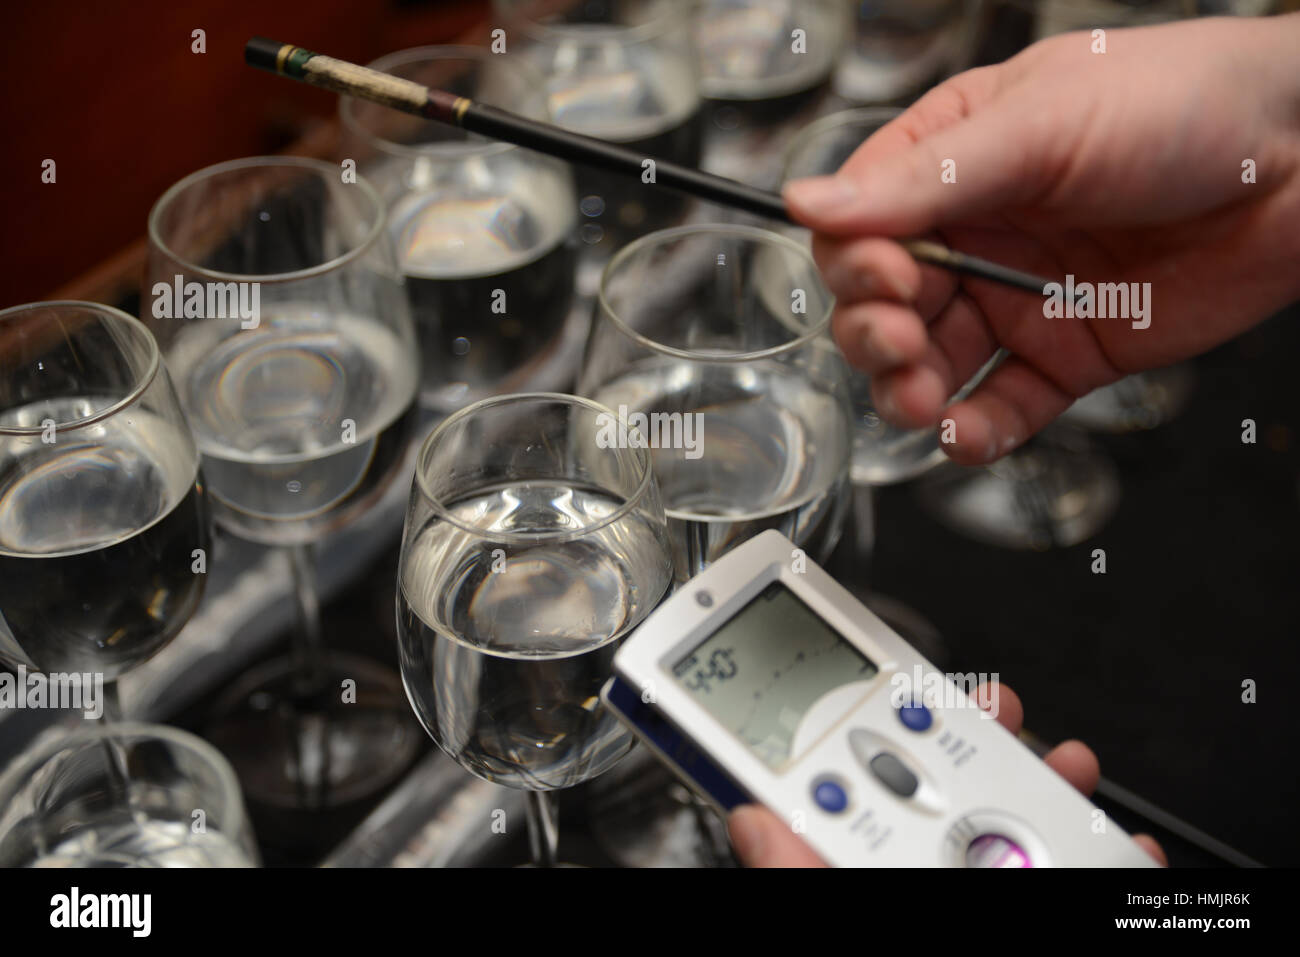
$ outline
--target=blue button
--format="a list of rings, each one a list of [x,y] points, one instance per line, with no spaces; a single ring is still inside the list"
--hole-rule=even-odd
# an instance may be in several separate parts
[[[830,813],[840,813],[848,807],[848,797],[843,787],[833,779],[821,779],[813,783],[813,797],[817,804],[824,810]]]
[[[920,732],[926,731],[931,727],[933,720],[930,710],[922,704],[916,703],[901,705],[898,710],[899,717],[904,726],[913,731]]]

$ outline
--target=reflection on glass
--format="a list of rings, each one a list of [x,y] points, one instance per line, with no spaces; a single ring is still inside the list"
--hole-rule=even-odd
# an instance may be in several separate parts
[[[85,674],[82,710],[116,716],[116,679],[166,646],[192,616],[203,593],[210,542],[205,487],[199,471],[199,454],[153,336],[137,320],[108,306],[66,301],[19,306],[0,312],[0,664],[35,671]],[[103,680],[105,700],[96,700],[95,680]]]
[[[849,385],[854,416],[854,431],[851,476],[854,483],[874,485],[888,484],[909,479],[926,471],[944,460],[937,429],[905,429],[888,423],[877,412],[872,398],[870,377],[857,370],[850,370]],[[782,181],[831,174],[837,171],[855,150],[875,132],[900,114],[901,110],[885,108],[867,108],[836,113],[818,120],[799,134],[788,148]],[[811,240],[807,230],[791,228],[790,232],[806,243]]]
[[[574,286],[576,201],[570,168],[556,159],[367,102],[344,98],[340,107],[345,137],[342,151],[373,182],[389,210],[389,230],[397,252],[421,348],[423,402],[442,414],[497,391],[509,391],[553,350],[569,316]],[[425,47],[392,53],[368,65],[372,68],[541,121],[551,120],[541,79],[521,60],[470,47]]]
[[[819,560],[826,557],[838,539],[846,510],[850,420],[844,363],[827,332],[832,302],[807,251],[773,232],[745,227],[699,226],[657,232],[624,248],[607,267],[601,285],[600,310],[579,382],[580,392],[644,422],[650,433],[655,473],[665,498],[678,580],[687,579],[735,545],[768,528],[777,528]]]
[[[619,143],[649,157],[659,157],[690,166],[698,166],[701,146],[700,93],[688,4],[683,0],[604,0],[595,3],[543,0],[496,0],[493,9],[511,40],[508,55],[522,57],[542,75],[550,112],[558,126]],[[682,196],[655,184],[581,166],[577,170],[581,240],[608,252],[632,238],[683,218],[689,204]]]
[[[453,414],[430,435],[421,450],[405,527],[398,579],[398,640],[403,680],[419,720],[442,749],[468,770],[489,781],[537,793],[570,787],[606,771],[631,748],[631,735],[602,705],[598,696],[620,642],[660,601],[672,581],[665,520],[648,454],[635,444],[605,441],[621,420],[610,410],[576,397],[537,393],[488,399]],[[539,796],[530,801],[535,864],[555,863],[554,808]]]

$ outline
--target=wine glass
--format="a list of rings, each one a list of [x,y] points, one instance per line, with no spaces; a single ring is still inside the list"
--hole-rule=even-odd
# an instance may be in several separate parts
[[[332,164],[309,159],[267,156],[224,163],[193,173],[166,191],[150,213],[148,274],[143,305],[177,382],[203,461],[217,523],[240,538],[282,549],[289,558],[300,625],[293,633],[292,654],[247,674],[218,702],[210,736],[231,759],[251,797],[274,808],[322,808],[384,784],[412,757],[418,739],[407,720],[396,675],[368,660],[323,650],[313,547],[324,535],[370,508],[402,465],[416,412],[419,365],[412,324],[380,197],[366,180]]]
[[[648,453],[641,447],[614,412],[588,400],[559,394],[531,393],[485,399],[450,416],[430,434],[420,450],[404,531],[398,576],[397,623],[402,678],[419,720],[442,749],[472,773],[491,782],[529,791],[529,829],[535,865],[554,865],[557,845],[556,816],[547,792],[572,786],[605,772],[631,748],[632,736],[601,704],[599,694],[622,638],[640,623],[670,589],[672,573],[664,514]]]
[[[609,262],[601,281],[598,314],[579,382],[580,392],[632,419],[647,435],[668,518],[677,579],[684,582],[731,548],[766,529],[776,527],[818,561],[828,557],[840,534],[847,505],[851,417],[844,362],[827,332],[833,301],[806,249],[772,231],[742,226],[684,226],[651,234],[625,247]]]
[[[571,312],[576,262],[577,205],[570,166],[545,155],[345,96],[340,108],[344,138],[342,151],[375,186],[388,208],[390,234],[396,247],[424,360],[422,402],[441,415],[498,391],[510,392],[538,370],[554,350]],[[368,67],[538,120],[551,120],[542,79],[521,58],[496,55],[478,47],[431,46],[399,51],[376,60]]]
[[[853,369],[848,377],[854,415],[854,430],[851,478],[855,484],[880,485],[903,481],[925,472],[944,460],[937,429],[905,429],[888,423],[878,412],[872,399],[870,376]],[[834,174],[860,145],[878,130],[903,112],[897,108],[863,108],[831,114],[809,125],[792,140],[786,152],[782,181]],[[810,232],[793,226],[789,232],[806,244],[810,242]]]
[[[506,33],[508,55],[524,58],[542,75],[551,115],[559,126],[620,144],[650,157],[661,157],[689,167],[699,165],[702,138],[701,101],[689,3],[679,0],[494,0],[494,12]],[[576,167],[582,242],[604,255],[630,239],[683,218],[690,204],[683,196],[644,181],[585,166]]]
[[[0,312],[0,663],[78,684],[86,712],[120,718],[116,679],[163,648],[192,616],[203,593],[210,540],[207,501],[198,452],[154,337],[139,321],[111,307],[88,302],[56,301],[17,306]]]
[[[90,726],[46,744],[18,758],[0,779],[0,867],[253,867],[259,860],[233,768],[211,745],[193,735],[173,728],[129,722],[104,726]],[[120,766],[130,767],[130,779],[124,782],[118,774]]]

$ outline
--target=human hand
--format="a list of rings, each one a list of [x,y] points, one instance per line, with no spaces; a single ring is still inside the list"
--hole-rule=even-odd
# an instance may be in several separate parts
[[[1106,31],[1107,52],[1094,54],[1089,33],[1066,34],[1037,43],[1005,63],[965,72],[936,87],[864,143],[835,175],[788,183],[784,195],[793,217],[814,230],[814,255],[837,301],[832,330],[847,359],[873,376],[873,397],[883,417],[903,427],[925,427],[951,417],[955,440],[943,448],[963,465],[989,462],[1019,445],[1086,393],[1137,371],[1166,365],[1210,349],[1272,314],[1300,294],[1300,76],[1293,59],[1300,42],[1300,14],[1280,17],[1209,19],[1149,28]],[[930,236],[960,250],[1060,281],[1151,284],[1150,327],[1136,329],[1128,319],[1045,318],[1043,297],[917,265],[890,236]],[[1013,354],[967,399],[945,410],[946,402],[1003,345]],[[1253,159],[1257,182],[1243,183],[1243,161]],[[944,161],[953,160],[956,182],[941,181]]]
[[[813,850],[796,835],[785,822],[768,809],[757,805],[746,805],[734,810],[728,818],[728,827],[736,854],[743,864],[752,867],[822,867],[826,866]],[[1045,758],[1045,763],[1087,797],[1095,789],[1100,775],[1099,764],[1093,752],[1079,741],[1067,741],[1054,748]],[[986,710],[992,709],[997,721],[1013,734],[1017,734],[1023,722],[1023,707],[1015,693],[1005,686],[997,685],[991,693],[982,693],[974,698]],[[1149,835],[1137,835],[1133,839],[1162,866],[1168,865],[1160,846]]]

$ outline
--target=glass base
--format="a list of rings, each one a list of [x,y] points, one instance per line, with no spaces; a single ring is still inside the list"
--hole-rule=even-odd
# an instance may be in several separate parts
[[[1195,381],[1194,367],[1188,362],[1174,366],[1135,374],[1110,385],[1097,389],[1076,401],[1061,417],[1062,422],[1091,431],[1115,434],[1153,429],[1175,418],[1186,406],[1191,396]]]
[[[325,810],[359,802],[383,790],[409,767],[423,743],[397,673],[374,662],[352,655],[328,652],[321,656],[314,679],[299,669],[291,658],[276,659],[250,671],[218,701],[205,735],[234,766],[249,802],[278,810]]]
[[[1094,536],[1113,517],[1121,495],[1116,467],[1107,455],[1090,449],[1080,436],[1041,438],[984,468],[942,470],[923,480],[918,491],[923,508],[959,534],[996,546],[1037,551],[1074,546]]]
[[[736,867],[723,821],[712,808],[700,801],[644,746],[638,745],[615,767],[589,785],[587,812],[591,831],[602,850],[623,867]]]

